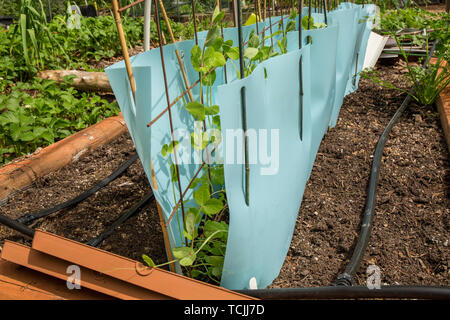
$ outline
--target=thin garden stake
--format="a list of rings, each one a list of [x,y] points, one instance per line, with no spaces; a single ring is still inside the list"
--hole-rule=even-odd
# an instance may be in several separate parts
[[[356,53],[355,71],[355,73],[353,79],[353,85],[357,84],[356,83],[357,74],[358,70],[358,65],[359,53]]]
[[[124,59],[129,80],[133,98],[134,103],[135,102],[135,98],[136,86],[131,66],[128,50],[124,33],[119,12],[119,8],[117,0],[112,0],[113,8],[113,12],[118,32],[119,38],[123,53]]]
[[[130,4],[120,8],[119,10],[118,8],[118,12],[121,12],[133,7],[145,1],[146,0],[138,0]],[[112,0],[114,1],[116,0]]]
[[[159,2],[162,14],[168,28],[169,33],[172,41],[174,43],[176,42],[172,29],[170,25],[170,22],[167,16],[164,5],[162,0],[159,0]],[[184,64],[177,49],[175,49],[175,51],[182,75],[184,83],[186,88],[189,89],[190,86],[185,72]],[[190,101],[194,101],[194,99],[190,90],[188,90],[188,93]]]
[[[172,117],[171,109],[169,107],[168,111],[171,134],[172,143],[174,152],[174,156],[176,172],[180,198],[181,202],[181,206],[183,221],[185,221],[185,214],[183,197],[181,185],[179,169],[177,155],[177,150],[174,135],[174,131]],[[161,33],[160,20],[158,6],[157,1],[155,1],[155,17],[156,21],[159,40],[160,49],[161,63],[163,74],[165,89],[166,100],[168,105],[170,104],[170,101],[168,88],[166,71],[164,59],[162,39]],[[188,244],[187,240],[185,237],[186,247]]]
[[[162,230],[164,243],[168,257],[168,261],[173,261],[174,259],[172,253],[166,227],[164,221],[162,210],[157,200],[155,199],[156,204],[159,218],[160,224]],[[150,160],[153,189],[154,191],[158,191],[158,187],[155,174],[152,160]],[[175,272],[174,264],[172,263],[170,264],[169,265],[170,271]]]
[[[191,4],[193,16],[194,30],[194,36],[196,45],[198,45],[197,27],[196,17],[195,4],[195,0],[191,0]]]
[[[227,78],[227,69],[225,64],[223,68],[224,72],[224,79],[226,84],[228,83]],[[223,25],[223,20],[220,22],[221,26],[221,34],[222,38],[224,38]],[[220,11],[222,10],[222,8],[220,0],[217,0],[217,5]]]
[[[309,0],[308,17],[308,23],[307,25],[309,31],[311,28],[311,18],[312,4],[312,0]],[[311,38],[309,35],[307,38],[307,43],[311,43]]]
[[[300,141],[302,141],[303,135],[303,94],[304,96],[303,87],[303,82],[302,61],[302,56],[300,56],[299,67],[299,72],[300,100],[300,114],[299,118],[300,136]],[[303,10],[303,0],[299,0],[299,5],[299,49],[302,49],[302,33],[301,18],[301,14]]]
[[[280,20],[282,28],[283,36],[285,35],[284,22],[283,8],[281,7],[280,6],[281,12],[281,20]]]
[[[274,9],[272,5],[270,9],[269,7],[269,22],[270,30],[271,38],[270,36],[271,43],[271,47],[273,47],[273,40],[272,23],[272,19],[271,21],[272,14],[272,10]]]
[[[246,108],[245,87],[241,87],[241,103],[242,121],[242,125],[244,133],[244,143],[245,169],[245,201],[248,207],[249,203],[249,172],[248,149],[248,138],[246,135],[247,126],[246,119]],[[242,22],[241,2],[240,1],[237,2],[238,14],[238,37],[239,45],[240,73],[240,77],[242,80],[245,76],[245,72],[243,48]]]
[[[259,0],[256,0],[257,11],[256,18],[256,26],[257,34],[259,34],[259,23],[262,18],[260,2]]]

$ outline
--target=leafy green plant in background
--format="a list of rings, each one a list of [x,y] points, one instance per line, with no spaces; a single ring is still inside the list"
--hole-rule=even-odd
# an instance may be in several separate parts
[[[64,138],[104,118],[118,114],[119,109],[116,103],[110,103],[96,95],[91,93],[80,93],[70,86],[71,78],[67,78],[64,84],[57,84],[53,81],[36,78],[31,83],[19,83],[9,88],[9,94],[0,96],[0,104],[2,108],[0,116],[0,163],[3,164],[18,156],[33,152],[36,148],[45,146]]]
[[[70,63],[70,58],[58,42],[54,38],[47,25],[46,15],[41,0],[39,0],[37,8],[33,5],[33,1],[29,0],[20,0],[20,7],[18,24],[14,25],[12,29],[13,34],[12,38],[10,51],[12,52],[13,48],[16,43],[14,42],[16,33],[20,33],[21,52],[25,60],[26,66],[31,70],[44,66],[42,62],[44,51],[50,51],[51,54],[55,54],[54,48],[58,47],[62,56]]]
[[[407,72],[405,76],[408,83],[416,86],[416,91],[413,97],[416,102],[422,105],[431,105],[442,90],[449,84],[450,78],[448,66],[440,66],[443,61],[449,61],[450,35],[449,29],[450,21],[450,15],[443,12],[439,12],[435,13],[424,10],[414,5],[403,9],[395,10],[387,10],[381,17],[380,26],[377,32],[388,35],[395,39],[400,50],[400,54],[406,62]],[[420,54],[412,54],[403,49],[405,44],[426,48],[426,55],[421,55],[424,57],[428,55],[429,44],[432,40],[439,40],[434,55],[437,59],[437,63],[429,66],[425,69],[418,64],[412,63],[410,56],[420,56]],[[370,79],[376,83],[385,87],[406,92],[406,91],[394,85],[393,83],[380,79],[377,72],[372,69],[363,73],[362,76]],[[413,32],[400,33],[401,30],[410,31],[418,30]]]
[[[440,92],[446,88],[450,83],[450,72],[447,64],[444,64],[445,60],[443,53],[437,52],[436,56],[437,60],[435,64],[428,64],[427,68],[423,68],[421,64],[414,64],[410,62],[407,54],[403,48],[398,37],[394,37],[401,52],[403,58],[406,62],[407,72],[405,77],[410,86],[415,86],[416,89],[413,95],[408,91],[397,86],[391,82],[381,79],[375,70],[368,70],[362,73],[362,76],[371,80],[375,83],[387,88],[394,89],[406,93],[411,94],[412,98],[418,103],[425,106],[433,104]],[[426,48],[428,48],[428,40],[426,40]],[[428,49],[426,55],[428,57]]]

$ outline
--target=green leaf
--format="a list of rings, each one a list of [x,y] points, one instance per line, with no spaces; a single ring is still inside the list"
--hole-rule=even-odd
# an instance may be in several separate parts
[[[221,128],[220,117],[221,116],[217,115],[213,117],[213,125],[214,125],[219,129]]]
[[[294,20],[297,16],[297,11],[293,10],[290,14],[289,18],[290,20]]]
[[[216,71],[214,70],[202,78],[202,81],[203,85],[208,86],[212,86],[214,83],[216,79]],[[208,107],[205,107],[205,111],[206,113],[206,108]]]
[[[174,149],[174,145],[175,143],[175,148],[177,148],[179,143],[179,141],[175,140],[173,144],[173,142],[171,142],[168,144],[168,148],[167,152],[169,153],[173,153]]]
[[[220,51],[222,47],[223,43],[223,39],[222,37],[218,37],[211,45],[215,50],[216,51]]]
[[[220,110],[219,111],[219,107],[218,105],[214,105],[210,107],[205,107],[205,114],[208,115],[214,115],[218,114]]]
[[[240,59],[239,58],[239,48],[237,47],[233,47],[229,49],[230,50],[226,52],[226,55],[230,58],[234,60]]]
[[[213,62],[214,67],[221,67],[225,65],[226,63],[226,62],[225,58],[221,52],[217,52],[217,50],[214,54],[214,64]]]
[[[199,278],[197,277],[205,275],[205,273],[199,270],[195,269],[194,268],[191,272],[193,278]]]
[[[178,259],[180,259],[180,265],[185,266],[189,266],[193,264],[196,258],[196,255],[194,251],[191,247],[178,247],[173,249],[173,255]]]
[[[204,227],[203,227],[206,238],[207,237],[211,236],[214,232],[219,231],[224,231],[226,232],[221,232],[214,235],[214,238],[221,238],[226,240],[227,236],[228,229],[228,225],[224,222],[219,222],[211,220],[207,220],[205,223]]]
[[[207,184],[205,184],[201,186],[194,192],[194,198],[197,203],[201,206],[205,204],[210,198],[210,194],[209,187]]]
[[[146,264],[150,267],[154,267],[157,265],[154,262],[148,255],[144,254],[143,253],[142,258]]]
[[[248,26],[256,23],[257,17],[254,13],[252,13],[244,24],[244,26]]]
[[[225,15],[225,13],[224,11],[220,11],[219,6],[216,6],[216,7],[213,14],[212,19],[212,23],[217,24],[221,22]]]
[[[215,57],[215,49],[212,47],[208,47],[205,51],[203,58],[203,67],[202,72],[206,72],[212,68],[214,67]]]
[[[8,110],[0,114],[0,124],[3,125],[4,125],[12,123],[19,123],[19,119],[14,112]]]
[[[192,132],[191,135],[191,144],[194,148],[196,150],[202,150],[208,145],[209,141],[209,136],[207,132]]]
[[[251,60],[253,58],[257,55],[259,50],[257,48],[253,48],[249,47],[245,49],[244,53],[244,57]]]
[[[309,29],[308,26],[308,21],[309,16],[307,15],[302,18],[302,25],[303,29]],[[310,19],[310,27],[312,28],[314,24],[314,20],[312,16]]]
[[[191,62],[193,67],[198,71],[200,71],[201,65],[202,52],[201,48],[197,45],[194,45],[191,50]]]
[[[167,157],[166,156],[168,152],[168,148],[169,148],[167,144],[164,144],[162,147],[161,152],[161,154],[163,157]]]
[[[178,180],[177,170],[177,166],[173,163],[170,165],[171,175],[171,181],[173,182],[177,182]]]
[[[229,39],[229,40],[224,41],[222,45],[222,46],[224,53],[229,52],[227,51],[231,49],[233,44],[233,40]]]
[[[211,167],[211,178],[212,182],[216,185],[223,185],[225,184],[224,177],[224,172],[223,165],[221,165],[217,166]]]
[[[223,266],[224,261],[224,257],[222,256],[207,256],[206,258],[205,256],[205,261],[213,266]]]
[[[35,134],[31,131],[24,131],[26,132],[22,132],[19,137],[21,141],[28,142],[34,140],[36,138]]]
[[[219,35],[220,34],[220,30],[219,26],[216,25],[209,30],[206,37],[205,46],[208,47],[212,45]]]
[[[186,232],[185,236],[190,240],[192,240],[196,238],[197,234],[196,225],[201,218],[200,211],[196,208],[189,208],[185,215],[185,228]]]
[[[249,41],[248,42],[248,47],[254,48],[258,48],[260,43],[260,41],[259,36],[253,33],[250,37]]]
[[[205,118],[205,107],[200,103],[196,101],[194,101],[185,105],[186,110],[197,120],[204,120]]]
[[[219,213],[223,208],[223,202],[220,200],[218,199],[212,198],[208,200],[201,206],[201,210],[206,214],[210,216]]]
[[[314,26],[314,29],[324,28],[328,26],[324,23],[314,23],[313,28]]]

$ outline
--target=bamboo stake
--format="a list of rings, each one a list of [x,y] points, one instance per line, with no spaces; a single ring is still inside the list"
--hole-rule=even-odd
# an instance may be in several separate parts
[[[225,83],[228,83],[227,76],[227,69],[225,64],[224,67],[224,77]],[[216,3],[216,4],[218,7],[221,12],[222,10],[221,4],[220,0],[217,0]],[[223,25],[223,21],[221,21],[221,34],[222,38],[224,38]]]
[[[264,9],[263,20],[265,21],[267,17],[266,15],[267,9],[267,5],[266,1],[268,0],[264,0]]]
[[[166,13],[164,5],[162,1],[163,0],[159,0],[159,2],[162,14],[168,28],[169,33],[172,41],[174,43],[176,42],[174,36],[168,17]],[[183,78],[183,80],[187,89],[191,88],[190,87],[185,71],[183,62],[181,58],[178,50],[176,48],[175,52],[177,57],[178,63],[179,63]],[[194,101],[193,94],[192,96],[191,90],[188,90],[188,94],[190,99],[190,101]]]
[[[131,88],[134,102],[136,100],[135,98],[136,86],[134,78],[132,71],[129,55],[127,46],[126,41],[124,34],[120,16],[119,12],[119,8],[117,0],[112,0],[113,8],[113,12],[115,20],[122,49],[127,72]]]
[[[163,215],[162,210],[157,200],[155,199],[156,204],[159,217],[159,220],[160,224],[163,234],[163,238],[165,245],[165,246],[169,261],[173,261],[174,259],[172,253],[166,227],[165,224]],[[152,159],[151,162],[151,172],[152,178],[153,190],[156,191],[158,190],[158,187],[155,174]],[[175,272],[175,268],[173,263],[169,264],[170,271]]]
[[[163,74],[164,85],[165,89],[165,93],[167,105],[170,105],[170,101],[168,84],[166,71],[164,58],[164,54],[162,40],[160,22],[159,12],[158,8],[158,4],[155,0],[155,19],[156,21],[158,34],[161,63]],[[184,204],[181,185],[180,174],[177,156],[177,150],[174,133],[174,127],[173,125],[171,109],[169,107],[168,111],[170,128],[171,134],[172,144],[174,152],[174,159],[176,171],[179,193],[180,197],[183,222],[185,221],[185,213]],[[187,237],[185,238],[186,247],[188,245]]]

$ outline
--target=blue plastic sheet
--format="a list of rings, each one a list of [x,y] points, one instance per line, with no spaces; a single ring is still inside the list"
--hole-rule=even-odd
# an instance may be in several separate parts
[[[216,69],[217,78],[212,91],[213,102],[220,106],[220,112],[223,142],[216,152],[227,158],[226,146],[230,139],[226,130],[242,129],[241,90],[245,87],[247,128],[259,133],[265,130],[270,147],[265,152],[267,156],[278,154],[278,162],[275,174],[268,174],[270,165],[256,161],[250,164],[249,206],[245,203],[244,168],[243,163],[224,163],[225,183],[230,214],[228,240],[221,285],[231,289],[248,288],[250,278],[255,277],[259,288],[266,287],[277,277],[284,260],[291,240],[303,193],[321,141],[329,126],[335,124],[344,95],[357,87],[357,80],[353,87],[351,67],[355,65],[355,51],[363,57],[371,24],[367,21],[357,24],[363,15],[372,15],[371,6],[366,5],[364,9],[357,5],[345,4],[328,14],[328,28],[302,31],[303,48],[299,50],[298,31],[287,33],[288,53],[270,59],[260,63],[249,77],[239,80],[235,68],[239,65],[238,61],[228,61],[226,66],[228,83],[225,83],[224,68]],[[171,141],[169,119],[166,113],[148,129],[147,124],[161,113],[167,106],[159,48],[131,57],[131,63],[136,85],[136,102],[133,101],[124,61],[105,69],[147,176],[151,182],[151,160],[154,167],[158,188],[154,193],[163,210],[164,218],[168,219],[179,197],[178,189],[172,187],[169,161],[161,156],[161,146]],[[183,134],[193,132],[194,122],[191,116],[184,108],[186,100],[182,99],[171,108],[174,128],[180,136],[174,137],[179,141],[180,181],[184,189],[199,167],[195,152],[191,152],[191,141]],[[163,47],[171,102],[184,91],[185,87],[175,53],[176,48],[182,53],[187,77],[190,84],[198,80],[198,72],[191,66],[190,53],[195,41],[187,40]],[[169,239],[173,247],[182,245],[182,221],[178,214],[169,224]],[[251,157],[259,153],[263,146],[258,139],[249,139],[249,153]],[[303,120],[300,122],[300,57],[302,62],[303,96]],[[224,33],[225,40],[232,39],[237,46],[237,28],[225,28]],[[272,17],[272,31],[276,32],[282,27],[277,23],[282,17]],[[243,27],[244,39],[248,39],[251,30],[256,30],[256,25]],[[266,28],[266,35],[270,34],[268,19],[258,25],[259,32]],[[312,13],[315,22],[323,22],[323,14]],[[198,36],[200,47],[204,43],[206,36],[205,31]],[[192,90],[195,99],[199,98],[199,86]],[[282,35],[273,38],[275,48]],[[311,36],[312,44],[306,44],[306,36]],[[280,143],[270,144],[272,136]],[[361,57],[358,61],[358,69],[363,61]],[[193,190],[189,190],[186,195],[188,199]],[[283,23],[286,27],[287,17]],[[231,137],[237,141],[239,137]]]

